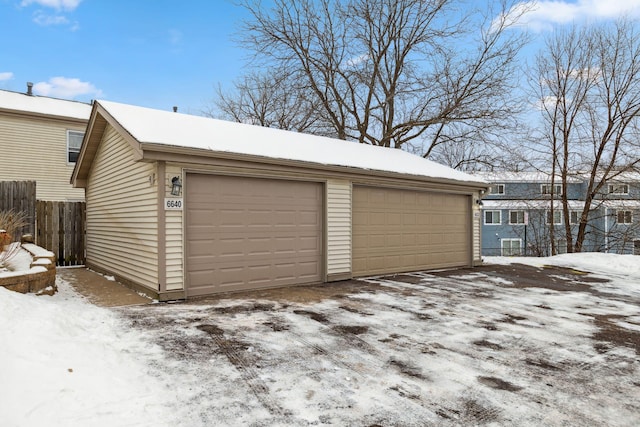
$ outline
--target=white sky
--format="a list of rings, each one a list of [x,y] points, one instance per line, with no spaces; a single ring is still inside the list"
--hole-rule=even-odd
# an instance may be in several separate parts
[[[540,0],[542,1],[525,2],[519,3],[515,8],[533,8],[522,19],[521,24],[530,28],[536,31],[544,31],[549,30],[555,25],[569,24],[580,21],[593,21],[623,17],[634,17],[636,18],[640,16],[640,0],[587,0],[565,1],[556,1]]]

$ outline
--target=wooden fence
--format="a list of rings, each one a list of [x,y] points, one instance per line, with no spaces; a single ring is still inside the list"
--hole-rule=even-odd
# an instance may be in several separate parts
[[[36,244],[53,252],[57,257],[57,266],[81,265],[85,264],[85,230],[86,204],[82,202],[63,202],[37,201],[36,206],[37,229],[36,238]]]
[[[0,181],[0,211],[6,211],[13,210],[16,212],[23,212],[27,218],[28,225],[14,231],[14,233],[18,238],[24,234],[35,234],[36,210],[36,181]]]
[[[7,211],[12,210],[25,213],[29,225],[14,231],[14,239],[19,240],[19,237],[25,234],[31,234],[35,236],[36,244],[53,252],[57,257],[58,266],[81,265],[85,264],[85,210],[86,204],[82,202],[62,202],[36,201],[36,181],[0,181],[0,211]]]

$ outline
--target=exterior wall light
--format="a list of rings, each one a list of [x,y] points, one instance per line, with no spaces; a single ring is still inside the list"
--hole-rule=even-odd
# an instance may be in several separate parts
[[[171,183],[172,183],[171,188],[171,195],[175,196],[179,196],[181,195],[182,187],[182,182],[180,178],[181,177],[176,176],[172,178]]]

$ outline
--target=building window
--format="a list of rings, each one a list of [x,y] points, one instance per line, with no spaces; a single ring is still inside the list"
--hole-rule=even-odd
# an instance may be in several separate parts
[[[525,212],[522,210],[518,210],[514,211],[509,211],[509,224],[513,225],[520,224],[525,224]]]
[[[485,225],[497,225],[501,224],[501,211],[497,210],[489,210],[484,212],[484,221]]]
[[[558,210],[554,210],[553,213],[553,218],[551,217],[552,213],[549,209],[546,214],[546,223],[548,224],[552,224],[557,225],[562,224],[562,211]]]
[[[633,254],[636,255],[640,255],[640,241],[639,239],[635,239],[633,243],[634,245]]]
[[[578,224],[580,223],[581,213],[580,211],[570,211],[570,224]]]
[[[72,131],[67,131],[67,143],[68,163],[75,163],[77,160],[79,155],[82,142],[84,136],[84,132]]]
[[[505,193],[505,185],[503,184],[497,184],[490,187],[490,192],[491,194],[504,195]]]
[[[629,210],[621,210],[617,211],[617,223],[622,224],[631,224],[632,222],[632,212]]]
[[[629,188],[628,184],[609,184],[608,187],[608,193],[611,194],[618,194],[625,195],[629,194]]]
[[[522,239],[501,239],[501,256],[522,256]]]
[[[550,184],[542,184],[541,187],[541,194],[544,195],[551,195],[552,189],[553,187],[553,194],[556,195],[562,195],[562,185],[560,184],[554,184],[553,186]]]

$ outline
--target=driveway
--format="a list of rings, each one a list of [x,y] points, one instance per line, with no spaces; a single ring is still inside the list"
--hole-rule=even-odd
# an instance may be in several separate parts
[[[556,425],[590,425],[631,426],[640,425],[640,299],[622,278],[598,276],[556,267],[540,268],[518,265],[488,265],[476,269],[399,275],[321,285],[234,294],[179,303],[116,308],[134,328],[144,330],[150,344],[161,346],[164,355],[151,366],[159,376],[169,373],[187,425],[349,425],[353,426]]]

